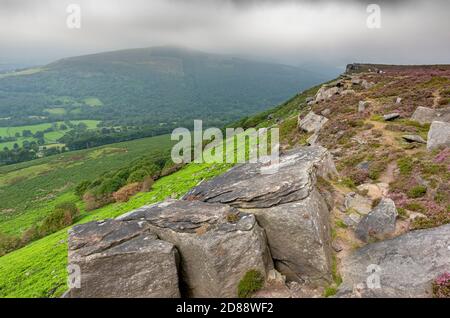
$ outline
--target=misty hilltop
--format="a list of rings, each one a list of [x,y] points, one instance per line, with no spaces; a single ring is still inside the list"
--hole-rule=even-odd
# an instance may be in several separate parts
[[[247,115],[263,110],[284,100],[300,90],[324,80],[321,76],[292,66],[259,62],[174,47],[157,47],[153,48],[131,49],[62,59],[45,66],[5,73],[0,73],[0,115],[2,126],[8,126],[60,120],[93,119],[104,121],[109,125],[149,126],[160,127],[161,132],[169,131],[175,127],[192,125],[193,119],[203,119],[206,124],[219,126]]]
[[[238,121],[232,127],[279,129],[280,158],[279,171],[273,174],[261,174],[264,163],[235,165],[223,162],[175,164],[169,155],[172,144],[168,135],[146,138],[67,152],[0,167],[0,297],[111,297],[394,297],[448,297],[450,222],[450,65],[409,66],[350,64],[345,73],[334,80],[304,90],[276,107]],[[68,265],[80,265],[83,285],[67,292]],[[382,288],[373,288],[367,282],[367,268],[379,276]],[[17,148],[7,153],[17,154]]]

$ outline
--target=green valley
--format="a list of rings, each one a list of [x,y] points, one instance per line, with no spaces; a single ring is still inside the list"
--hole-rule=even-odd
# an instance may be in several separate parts
[[[168,135],[115,144],[88,150],[75,151],[9,166],[0,167],[0,232],[11,234],[19,234],[34,224],[39,223],[53,208],[59,202],[73,199],[69,193],[73,193],[75,186],[82,181],[91,180],[109,171],[113,171],[128,165],[134,160],[143,156],[156,159],[167,155],[172,144]]]
[[[354,214],[354,208],[345,208],[342,203],[354,194],[371,201],[372,206],[379,203],[380,197],[373,199],[359,186],[374,187],[385,183],[386,195],[397,205],[398,215],[395,221],[401,226],[398,235],[418,229],[430,228],[448,223],[448,187],[449,173],[445,170],[449,163],[448,149],[426,150],[425,144],[408,142],[401,136],[406,132],[424,135],[430,127],[408,119],[414,111],[416,105],[423,103],[431,107],[439,102],[448,90],[448,81],[427,86],[423,83],[434,83],[439,78],[434,71],[447,78],[449,73],[448,66],[413,68],[383,66],[387,73],[344,74],[338,80],[308,89],[275,108],[250,117],[246,117],[235,123],[233,127],[279,127],[281,152],[300,146],[307,146],[310,134],[297,128],[299,121],[312,111],[319,114],[334,111],[318,137],[322,145],[336,153],[333,157],[340,176],[334,180],[318,180],[319,192],[331,195],[336,205],[330,209],[331,239],[339,242],[346,253],[333,254],[333,280],[323,292],[325,296],[334,295],[342,281],[340,274],[342,257],[366,244],[354,237],[352,228],[346,225],[348,215]],[[136,159],[146,156],[150,165],[166,157],[172,144],[168,136],[164,135],[73,152],[0,168],[0,200],[1,204],[0,231],[4,236],[21,234],[32,225],[41,224],[60,204],[70,202],[80,210],[74,224],[116,217],[137,208],[171,198],[178,198],[203,181],[222,174],[230,168],[232,164],[187,164],[160,174],[148,189],[128,193],[125,201],[108,201],[98,207],[89,207],[86,194],[95,194],[105,183],[109,186],[119,178],[124,178],[113,190],[135,184],[134,175],[144,176],[139,161],[137,170],[128,168],[136,165]],[[0,297],[60,297],[67,288],[67,232],[72,226],[68,226],[0,257]],[[312,97],[338,85],[355,88],[349,93],[343,89],[337,94],[320,101],[311,103]],[[382,114],[400,108],[404,118],[391,121],[384,120]],[[358,106],[360,99],[371,100],[371,111],[359,112]],[[361,87],[361,79],[374,81],[374,85],[368,88]],[[398,104],[397,95],[412,103]],[[417,185],[416,176],[424,180],[423,185]],[[396,86],[382,85],[397,80]],[[354,167],[362,162],[369,162],[367,166]],[[367,139],[367,143],[361,143],[357,137]],[[419,211],[420,216],[412,218]]]
[[[173,47],[155,47],[108,52],[62,59],[42,67],[0,74],[0,126],[16,126],[64,120],[82,120],[89,119],[102,121],[103,126],[147,126],[157,128],[157,134],[169,133],[173,128],[191,126],[193,119],[203,119],[206,125],[221,126],[244,116],[262,111],[284,100],[299,90],[325,80],[322,76],[296,67],[270,63],[257,62],[224,55],[210,54],[188,49]]]

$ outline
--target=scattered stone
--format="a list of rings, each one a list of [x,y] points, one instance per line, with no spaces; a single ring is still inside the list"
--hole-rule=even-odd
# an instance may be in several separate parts
[[[372,202],[370,199],[363,196],[354,192],[351,192],[346,195],[345,200],[345,205],[346,209],[353,209],[359,213],[362,214],[367,214],[371,211],[372,207]]]
[[[342,149],[343,148],[339,147],[338,148],[330,150],[330,153],[337,156],[341,155]]]
[[[375,84],[376,83],[365,81],[367,80],[362,80],[361,85],[361,87],[362,85],[364,89],[368,89],[372,88]]]
[[[450,252],[448,248],[450,240],[450,223],[436,228],[412,231],[393,239],[367,245],[357,250],[348,257],[343,259],[341,263],[341,274],[343,278],[343,283],[337,293],[336,297],[382,297],[405,298],[415,298],[432,297],[432,283],[438,275],[450,271]]]
[[[271,285],[285,285],[286,281],[286,276],[283,275],[275,269],[271,269],[268,273],[267,278],[267,283]]]
[[[336,86],[334,86],[330,88],[326,85],[323,85],[318,91],[315,98],[315,102],[318,102],[330,99],[332,97],[335,95],[339,94],[340,89]]]
[[[426,144],[427,143],[421,136],[417,135],[403,135],[402,137],[405,141],[410,142],[414,142]]]
[[[367,242],[370,237],[375,237],[377,238],[382,237],[387,234],[392,234],[395,230],[395,224],[397,216],[397,210],[395,204],[392,200],[387,198],[383,198],[377,206],[360,220],[355,230],[356,236],[363,241]]]
[[[426,107],[419,106],[415,111],[411,117],[411,119],[416,121],[422,124],[432,123],[433,121],[450,122],[450,107],[443,108],[439,109],[434,109]]]
[[[367,144],[367,140],[361,136],[355,136],[351,138],[351,140],[356,142],[357,143],[361,145]]]
[[[332,247],[335,252],[337,252],[337,253],[342,251],[343,249],[342,245],[340,244],[342,243],[336,240],[335,240],[333,241],[332,242]]]
[[[366,161],[362,162],[361,162],[356,165],[356,169],[357,168],[364,171],[368,171],[370,166],[370,162]]]
[[[322,114],[320,115],[327,116],[331,113],[331,110],[328,108],[324,110],[320,113]]]
[[[386,121],[390,121],[396,119],[400,117],[400,114],[398,113],[390,113],[392,114],[387,114],[383,116],[384,120]]]
[[[263,174],[263,164],[249,164],[236,166],[224,174],[213,179],[202,183],[187,194],[184,199],[225,203],[255,215],[259,224],[265,230],[272,256],[277,270],[291,280],[302,281],[306,280],[319,284],[329,283],[331,276],[330,268],[331,264],[331,243],[329,223],[329,211],[326,203],[321,194],[317,191],[315,183],[318,176],[326,178],[337,174],[334,164],[328,151],[324,148],[316,146],[294,149],[280,157],[279,170],[272,174]]]
[[[342,90],[344,91],[340,92],[340,95],[344,96],[347,95],[353,95],[357,93],[355,91],[351,89],[346,89],[348,90]]]
[[[310,102],[314,101],[314,97],[307,97],[305,100],[306,103],[310,103]]]
[[[74,226],[69,233],[69,265],[80,269],[80,288],[75,287],[66,292],[65,297],[83,298],[100,297],[120,297],[129,298],[149,297],[166,298],[180,297],[178,282],[178,269],[179,258],[178,253],[173,244],[160,240],[153,234],[148,231],[148,227],[140,222],[121,222],[113,220],[108,220],[103,222],[95,222]]]
[[[322,127],[328,120],[327,118],[320,115],[315,114],[315,113],[311,111],[302,119],[301,120],[299,116],[299,121],[298,125],[300,129],[305,131],[309,133],[314,133],[319,131]]]
[[[361,79],[358,77],[353,77],[351,80],[351,84],[354,85],[360,85],[361,83]]]
[[[366,101],[359,101],[358,106],[358,112],[364,112],[367,106],[368,106],[368,102]]]
[[[396,104],[400,104],[402,100],[402,98],[401,97],[397,97],[395,101]]]
[[[450,147],[450,123],[446,122],[433,121],[429,130],[428,135],[427,148],[429,151],[442,146],[445,147]]]
[[[415,219],[419,219],[423,218],[426,219],[427,217],[427,216],[421,213],[417,212],[408,211],[408,217],[410,221],[414,221]]]
[[[412,116],[411,119],[423,124],[432,122],[434,117],[435,117],[435,110],[431,108],[419,106],[415,111]]]
[[[266,272],[273,267],[266,241],[265,233],[256,222],[254,215],[240,212],[236,209],[224,204],[192,201],[168,200],[161,203],[144,207],[119,218],[124,221],[138,221],[145,222],[153,233],[163,240],[172,243],[179,251],[181,258],[181,279],[186,287],[185,293],[190,297],[237,297],[237,285],[247,271],[254,269],[266,276]]]
[[[345,224],[349,227],[354,227],[360,222],[361,218],[361,217],[359,214],[355,213],[351,213],[348,215],[344,216],[343,220],[344,224]]]
[[[389,185],[386,183],[378,183],[376,184],[367,183],[357,186],[357,190],[360,192],[366,192],[368,197],[372,200],[378,199],[387,196],[389,189]]]

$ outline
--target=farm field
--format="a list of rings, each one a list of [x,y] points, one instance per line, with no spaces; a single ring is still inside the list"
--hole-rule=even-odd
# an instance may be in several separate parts
[[[172,144],[169,134],[155,137],[114,144],[86,150],[74,151],[17,164],[0,167],[0,232],[8,234],[19,234],[31,226],[41,221],[59,202],[71,200],[74,187],[83,180],[91,180],[104,173],[124,167],[135,159],[144,156],[158,158],[169,152]]]
[[[0,137],[14,137],[16,133],[22,134],[23,130],[29,130],[33,134],[39,131],[43,131],[49,128],[52,128],[55,123],[58,126],[64,123],[61,121],[53,123],[47,123],[34,125],[30,125],[10,127],[0,127]],[[45,145],[49,145],[57,143],[57,139],[61,138],[69,130],[62,130],[58,129],[55,131],[49,132],[44,134]],[[20,147],[24,141],[36,141],[37,139],[33,137],[21,137],[23,136],[17,138],[17,141],[6,142],[0,143],[0,150],[6,147],[12,149],[16,142]],[[82,123],[86,124],[88,129],[96,129],[99,121],[95,120],[75,120],[70,122],[75,125]]]

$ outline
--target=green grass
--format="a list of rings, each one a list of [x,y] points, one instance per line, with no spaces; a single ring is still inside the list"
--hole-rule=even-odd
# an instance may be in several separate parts
[[[253,293],[259,290],[263,287],[264,283],[264,277],[259,271],[255,270],[249,270],[244,276],[241,280],[238,285],[238,297],[241,298],[246,298],[250,297]]]
[[[67,261],[67,228],[34,242],[23,248],[10,253],[0,258],[0,297],[59,297],[67,288],[66,283],[67,275],[66,271]],[[107,218],[115,217],[146,204],[154,203],[170,197],[179,197],[201,181],[213,177],[226,171],[230,166],[223,164],[190,164],[180,171],[156,181],[153,186],[153,190],[147,193],[139,193],[128,202],[112,204],[89,213],[85,212],[81,202],[77,202],[81,211],[81,217],[78,223],[84,223],[95,220],[101,220]]]
[[[78,183],[85,180],[92,180],[103,173],[121,168],[137,158],[144,156],[160,157],[170,150],[172,143],[168,135],[154,137],[114,144],[92,149],[71,152],[13,165],[0,167],[0,231],[10,234],[18,234],[45,217],[53,207],[53,203],[67,197]]]
[[[397,160],[397,164],[400,172],[402,175],[410,175],[413,169],[413,165],[412,158],[408,157],[404,157]]]
[[[13,145],[17,143],[20,146],[22,146],[23,142],[26,141],[30,141],[28,142],[35,141],[36,141],[36,139],[32,137],[28,137],[24,138],[25,137],[18,137],[16,141],[6,142],[0,143],[0,150],[2,150],[6,147],[11,150],[15,146]]]
[[[66,110],[65,109],[61,107],[56,107],[58,108],[48,108],[44,110],[46,112],[52,115],[64,115],[66,114]]]
[[[23,130],[29,130],[33,134],[39,131],[43,131],[47,129],[52,127],[52,123],[45,123],[43,124],[31,125],[8,127],[0,127],[0,136],[5,137],[14,137],[16,133],[22,134]],[[52,144],[57,142],[57,139],[61,138],[68,130],[65,131],[61,130],[57,130],[52,132],[46,133],[44,135],[44,139],[47,144]],[[37,139],[30,137],[20,137],[16,140],[18,141],[0,143],[0,151],[5,147],[12,149],[15,143],[22,147],[22,144],[25,140],[30,141],[36,141]],[[88,129],[96,129],[99,121],[95,120],[73,120],[72,123],[76,125],[80,123],[85,123]],[[63,121],[56,122],[57,125],[63,124]]]
[[[323,296],[325,297],[329,297],[334,296],[337,292],[337,288],[333,286],[330,286],[325,288]]]
[[[101,100],[97,98],[93,97],[88,97],[83,100],[86,105],[88,105],[92,107],[96,107],[103,106],[103,104]]]
[[[422,197],[426,194],[427,190],[427,187],[422,185],[418,185],[413,187],[408,191],[408,193],[407,194],[409,198],[417,198]]]
[[[268,110],[250,117],[247,117],[231,125],[233,127],[241,127],[245,129],[249,127],[261,128],[262,127],[269,127],[276,124],[278,121],[282,120],[298,115],[300,111],[306,109],[306,98],[314,96],[319,89],[320,89],[321,85],[318,85],[307,90],[297,95],[273,109]]]
[[[335,227],[346,229],[348,226],[341,220],[336,220],[335,225],[337,226]]]

